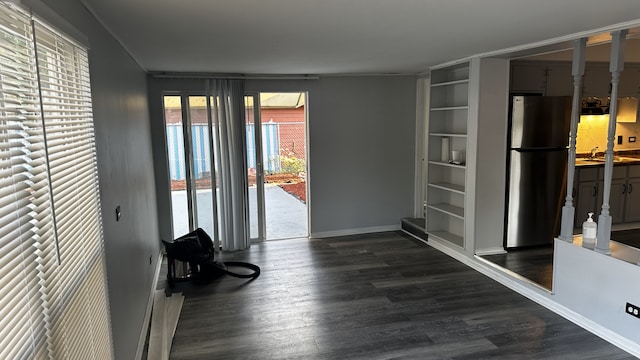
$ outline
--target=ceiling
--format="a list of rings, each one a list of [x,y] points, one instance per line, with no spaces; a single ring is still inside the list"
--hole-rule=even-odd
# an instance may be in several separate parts
[[[469,56],[579,33],[640,19],[640,1],[636,0],[483,0],[207,0],[80,0],[96,16],[146,71],[260,74],[413,74],[423,72],[433,65]]]

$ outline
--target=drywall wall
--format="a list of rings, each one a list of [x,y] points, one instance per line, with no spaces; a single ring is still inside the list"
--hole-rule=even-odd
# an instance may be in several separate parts
[[[476,161],[475,220],[474,243],[470,250],[479,253],[491,253],[503,250],[506,177],[506,161],[507,117],[508,99],[504,94],[508,92],[509,72],[509,61],[504,59],[479,59],[479,74],[480,78],[478,93],[471,96],[478,96],[478,139]],[[493,211],[484,211],[491,208]]]
[[[43,2],[89,38],[89,56],[100,187],[102,206],[112,328],[116,359],[133,359],[135,356],[160,248],[159,242],[154,178],[153,172],[145,73],[84,7],[78,0],[44,0]],[[116,223],[115,206],[121,206],[122,218]]]
[[[267,92],[308,91],[308,138],[310,229],[311,234],[339,234],[400,226],[400,218],[413,216],[415,144],[416,78],[412,76],[329,76],[314,80],[247,80],[245,90]],[[157,184],[162,238],[170,238],[170,201],[166,155],[161,98],[162,91],[202,91],[204,84],[202,80],[183,80],[157,79],[149,77],[149,93]]]
[[[556,240],[555,245],[554,277],[553,281],[554,295],[548,296],[553,300],[627,340],[628,351],[632,351],[636,355],[640,353],[640,320],[624,312],[627,302],[636,305],[640,305],[640,288],[634,286],[635,282],[640,276],[640,267],[636,265],[584,248],[579,245]]]
[[[308,91],[309,186],[310,224],[310,235],[350,233],[368,229],[399,226],[401,217],[413,217],[415,156],[416,76],[336,76],[307,81],[284,81],[252,80],[247,82],[247,91]]]

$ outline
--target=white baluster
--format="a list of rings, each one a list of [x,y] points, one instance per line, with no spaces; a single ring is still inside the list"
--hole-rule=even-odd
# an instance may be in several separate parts
[[[576,143],[578,123],[581,109],[581,94],[582,80],[585,68],[585,54],[587,38],[583,38],[574,41],[573,52],[573,56],[572,73],[574,81],[574,86],[569,143],[567,174],[567,190],[566,201],[562,211],[562,217],[560,239],[569,242],[573,241],[574,215],[575,211],[573,203],[573,191],[575,171],[576,151]]]
[[[605,154],[605,167],[602,209],[598,219],[598,231],[595,251],[610,255],[610,245],[611,227],[612,219],[609,210],[609,203],[611,187],[612,173],[613,173],[614,143],[616,127],[618,87],[620,74],[623,70],[624,64],[624,47],[626,38],[627,30],[616,31],[611,33],[612,39],[610,69],[612,76],[610,100],[609,122],[607,141],[607,148]]]

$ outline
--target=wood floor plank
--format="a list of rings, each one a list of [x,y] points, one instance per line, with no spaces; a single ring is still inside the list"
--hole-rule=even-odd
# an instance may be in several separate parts
[[[283,240],[255,245],[246,251],[223,254],[223,261],[247,261],[261,265],[262,273],[254,282],[225,276],[203,286],[180,283],[175,290],[184,292],[185,300],[171,350],[170,359],[426,359],[632,359],[630,355],[566,320],[440,252],[399,231],[331,238]]]

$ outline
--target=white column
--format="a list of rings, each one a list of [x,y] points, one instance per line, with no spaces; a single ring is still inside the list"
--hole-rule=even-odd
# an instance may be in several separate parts
[[[609,204],[613,166],[614,150],[613,151],[616,127],[617,107],[618,87],[620,74],[623,70],[624,64],[624,47],[626,38],[627,30],[616,31],[611,33],[612,39],[610,66],[610,70],[612,74],[610,101],[609,121],[607,141],[607,148],[605,154],[605,167],[602,209],[598,219],[598,227],[597,240],[595,250],[601,253],[610,254],[610,240],[612,219],[609,210]]]
[[[567,169],[566,200],[562,210],[562,214],[561,231],[559,237],[562,240],[569,242],[573,241],[574,216],[575,210],[573,203],[573,187],[575,172],[576,150],[576,143],[578,123],[581,109],[581,88],[585,67],[585,54],[587,38],[583,38],[574,41],[573,50],[573,55],[572,72],[574,84],[573,98],[569,139],[569,145]]]

